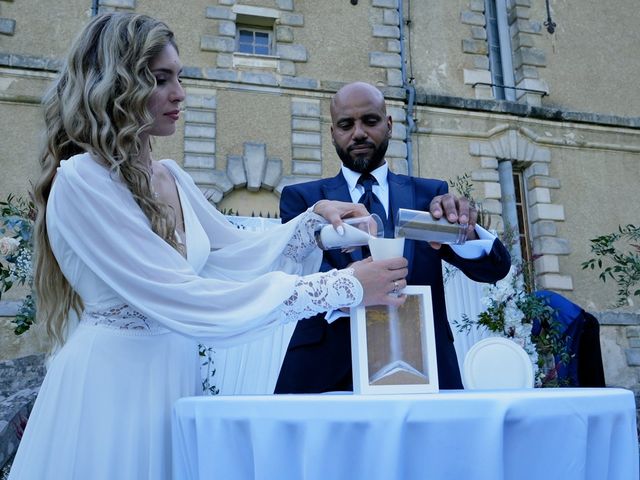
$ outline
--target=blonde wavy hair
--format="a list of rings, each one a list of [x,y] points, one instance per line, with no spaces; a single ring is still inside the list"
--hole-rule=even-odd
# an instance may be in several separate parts
[[[150,221],[152,230],[174,248],[182,250],[175,237],[175,218],[169,206],[154,199],[149,168],[139,160],[142,144],[141,134],[152,124],[153,118],[147,107],[148,100],[157,83],[149,67],[150,62],[170,43],[177,49],[173,34],[165,24],[143,14],[113,13],[94,17],[75,39],[59,76],[43,99],[45,123],[45,144],[40,158],[41,174],[34,191],[37,214],[35,225],[35,283],[37,322],[44,326],[53,347],[64,344],[68,313],[73,309],[79,316],[83,308],[81,300],[64,276],[52,252],[47,233],[46,220],[46,208],[53,181],[61,161],[81,152],[89,152],[95,160],[109,167],[114,175],[126,184],[137,203]]]

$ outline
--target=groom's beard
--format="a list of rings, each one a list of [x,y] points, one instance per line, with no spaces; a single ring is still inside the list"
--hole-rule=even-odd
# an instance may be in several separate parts
[[[351,145],[347,150],[343,149],[335,143],[336,152],[345,166],[351,170],[360,173],[369,173],[383,164],[386,151],[388,147],[388,139],[386,138],[376,147],[371,141],[366,141]],[[353,157],[349,151],[350,149],[361,145],[368,145],[373,148],[370,152],[354,156]]]

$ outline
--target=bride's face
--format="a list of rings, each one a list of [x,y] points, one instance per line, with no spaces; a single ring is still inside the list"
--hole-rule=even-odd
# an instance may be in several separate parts
[[[153,123],[148,132],[149,135],[160,136],[172,135],[176,129],[176,123],[179,119],[180,113],[180,104],[185,98],[185,92],[181,84],[182,65],[175,47],[168,43],[164,48],[150,64],[150,69],[156,79],[157,84],[149,97],[148,108],[154,119]]]

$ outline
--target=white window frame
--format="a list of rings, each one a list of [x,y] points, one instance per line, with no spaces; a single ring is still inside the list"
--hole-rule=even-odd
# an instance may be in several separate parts
[[[256,56],[274,56],[273,54],[275,46],[274,43],[274,33],[272,28],[270,29],[266,27],[236,23],[236,42],[235,53]],[[252,43],[253,51],[249,52],[245,52],[241,51],[241,44],[240,40],[241,36],[241,31],[247,31],[252,33],[254,40],[255,40],[255,33],[262,33],[267,34],[268,38],[267,46],[268,50],[266,53],[259,53],[255,52],[256,45],[255,41]]]
[[[236,41],[235,50],[233,54],[233,68],[247,68],[252,69],[257,68],[262,69],[277,70],[279,67],[279,57],[276,53],[276,43],[275,26],[280,16],[280,12],[274,9],[241,5],[234,5],[232,10],[236,15]],[[262,54],[248,53],[239,52],[239,31],[243,29],[266,32],[270,33],[270,54],[266,55]]]

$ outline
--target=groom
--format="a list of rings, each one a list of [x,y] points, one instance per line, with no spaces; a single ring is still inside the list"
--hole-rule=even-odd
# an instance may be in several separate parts
[[[439,384],[441,389],[461,389],[462,385],[451,330],[446,314],[441,259],[459,268],[471,279],[483,282],[495,282],[506,276],[510,266],[510,256],[503,244],[493,235],[476,225],[477,212],[466,199],[449,194],[446,182],[394,174],[390,172],[384,158],[391,135],[392,119],[387,115],[384,97],[378,89],[366,83],[358,82],[343,86],[331,100],[331,134],[336,151],[342,162],[341,171],[335,177],[284,187],[280,201],[280,211],[283,222],[287,222],[321,199],[329,199],[363,203],[371,213],[379,213],[385,224],[385,236],[393,237],[394,214],[400,208],[429,211],[435,219],[444,216],[452,223],[468,223],[468,242],[460,247],[406,240],[404,254],[409,263],[408,285],[430,285],[433,305]],[[299,322],[291,338],[274,393],[313,393],[352,389],[351,353],[349,317],[345,315],[329,324],[322,314]],[[347,254],[337,250],[325,251],[321,269],[344,268],[368,253],[358,250]]]

